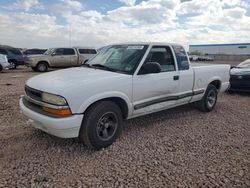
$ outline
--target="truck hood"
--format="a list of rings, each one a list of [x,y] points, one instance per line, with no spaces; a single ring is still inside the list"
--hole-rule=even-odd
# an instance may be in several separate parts
[[[63,91],[73,86],[78,86],[83,85],[94,84],[99,83],[107,79],[114,80],[117,78],[126,77],[131,76],[129,75],[123,74],[109,71],[91,68],[82,67],[78,67],[76,68],[72,68],[45,73],[33,77],[29,79],[26,83],[26,85],[32,88],[54,94],[59,94]]]

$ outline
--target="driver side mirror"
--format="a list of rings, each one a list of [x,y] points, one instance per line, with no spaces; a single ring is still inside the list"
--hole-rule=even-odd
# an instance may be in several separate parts
[[[54,51],[51,55],[51,56],[55,56],[56,54]]]
[[[161,71],[161,67],[159,63],[155,62],[147,62],[145,63],[144,63],[139,72],[139,74],[147,74],[156,73],[160,73]]]

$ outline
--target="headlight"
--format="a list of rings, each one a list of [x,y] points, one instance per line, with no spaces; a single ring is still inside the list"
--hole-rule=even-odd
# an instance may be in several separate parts
[[[42,93],[42,101],[45,102],[56,105],[67,105],[67,103],[65,99],[63,97],[47,93]]]

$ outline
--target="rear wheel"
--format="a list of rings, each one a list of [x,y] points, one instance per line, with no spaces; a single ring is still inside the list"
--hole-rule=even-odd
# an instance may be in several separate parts
[[[85,143],[88,147],[96,149],[99,149],[107,147],[113,143],[122,131],[122,114],[120,109],[119,106],[114,103],[110,101],[100,101],[102,102],[98,102],[90,107],[85,114],[81,127],[79,134],[79,139]]]
[[[216,87],[213,85],[209,84],[205,93],[201,101],[196,102],[196,107],[197,105],[198,109],[204,112],[208,112],[212,111],[215,106],[217,102],[217,96],[218,92]]]
[[[37,71],[42,72],[46,72],[48,69],[48,64],[45,62],[40,62],[40,64],[39,62],[35,68]]]
[[[2,65],[1,64],[0,67],[0,73],[3,69]]]

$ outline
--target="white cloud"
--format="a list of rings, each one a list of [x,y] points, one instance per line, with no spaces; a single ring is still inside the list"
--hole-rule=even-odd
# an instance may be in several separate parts
[[[129,6],[133,6],[136,2],[136,0],[117,0]]]
[[[0,34],[0,42],[19,47],[41,47],[46,48],[56,46],[68,46],[71,32],[72,46],[99,46],[111,43],[125,42],[148,41],[174,42],[184,44],[185,46],[189,43],[213,43],[236,42],[248,42],[250,38],[250,18],[248,14],[249,9],[243,1],[239,0],[226,1],[224,0],[194,0],[182,3],[175,0],[155,0],[143,1],[135,5],[129,6],[125,6],[103,13],[96,10],[86,10],[84,6],[78,1],[60,0],[60,2],[53,5],[50,10],[56,11],[62,15],[58,18],[47,13],[41,14],[32,14],[29,12],[24,13],[20,12],[0,12],[0,23],[1,27]]]
[[[67,14],[73,12],[78,12],[82,10],[83,8],[83,6],[79,1],[75,0],[60,0],[60,2],[59,3],[55,3],[50,6],[49,8],[52,12],[56,12],[62,14]]]
[[[108,12],[108,16],[113,20],[116,21],[121,22],[128,25],[143,25],[160,24],[167,23],[166,26],[169,26],[174,25],[174,20],[176,17],[176,10],[177,6],[180,1],[178,0],[151,0],[149,1],[144,1],[137,5],[129,7],[122,7]]]
[[[15,7],[22,9],[26,11],[28,11],[32,8],[34,7],[38,8],[36,7],[41,7],[41,3],[37,0],[18,0],[17,3],[14,4],[14,8]]]

